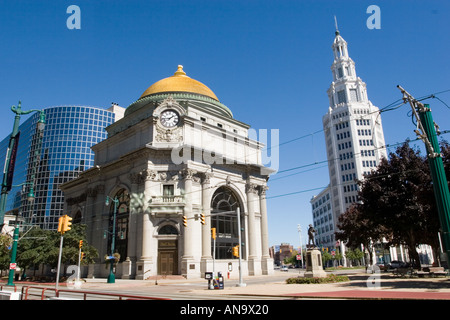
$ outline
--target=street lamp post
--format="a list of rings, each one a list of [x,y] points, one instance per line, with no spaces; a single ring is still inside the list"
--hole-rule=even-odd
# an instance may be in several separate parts
[[[21,115],[25,115],[34,112],[40,112],[40,118],[38,122],[38,130],[42,132],[45,127],[45,115],[43,110],[38,110],[34,109],[26,111],[21,111],[21,103],[19,100],[18,106],[12,106],[11,109],[16,115],[15,116],[13,128],[10,138],[9,144],[6,155],[5,162],[3,178],[1,187],[0,208],[0,224],[3,224],[6,205],[7,195],[10,190],[12,181],[12,176],[14,168],[11,163],[13,152],[17,146],[17,142],[19,131],[20,119]]]
[[[39,133],[39,141],[42,142],[43,132],[45,128],[45,115],[43,110],[37,110],[21,111],[21,102],[19,101],[18,107],[12,106],[11,110],[16,114],[5,161],[4,172],[1,188],[0,211],[0,223],[3,224],[6,205],[7,195],[12,186],[12,180],[14,165],[11,166],[11,160],[15,161],[15,154],[13,159],[11,158],[13,154],[13,150],[17,150],[18,143],[17,139],[19,134],[20,116],[23,114],[28,114],[32,112],[40,112],[40,118],[37,124],[37,128]],[[13,282],[16,266],[17,248],[19,237],[19,233],[18,212],[17,214],[15,224],[11,254],[9,274],[7,285],[10,286],[14,286]],[[20,184],[24,185],[30,184],[29,194],[28,192],[27,199],[29,202],[33,202],[35,197],[33,187],[35,178],[33,174],[32,178],[32,182]],[[36,158],[35,161],[33,168],[36,164]],[[38,147],[40,148],[40,143]]]
[[[300,251],[301,263],[303,269],[304,265],[302,250],[302,243],[301,230],[301,226],[299,223],[297,226],[300,237]]]
[[[115,283],[115,276],[113,270],[113,265],[115,245],[116,218],[117,210],[117,205],[119,201],[116,196],[114,199],[107,196],[105,204],[108,206],[109,205],[109,201],[110,199],[114,202],[113,219],[112,237],[111,244],[110,269],[110,273],[107,279],[107,283]]]
[[[13,283],[16,266],[17,249],[19,237],[19,223],[18,219],[19,213],[18,211],[16,217],[15,222],[15,226],[14,230],[12,247],[11,252],[10,264],[9,271],[9,275],[7,285],[10,286],[14,286],[14,283]],[[27,196],[27,200],[30,202],[34,202],[34,194],[32,189],[30,187],[30,191]]]

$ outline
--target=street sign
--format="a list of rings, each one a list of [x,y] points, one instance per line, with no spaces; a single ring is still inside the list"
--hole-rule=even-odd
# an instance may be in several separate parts
[[[8,269],[12,270],[15,270],[17,265],[16,263],[10,263],[10,268]]]
[[[334,256],[335,256],[335,251],[333,251],[335,250],[331,251],[331,255]]]
[[[297,260],[301,260],[301,255],[297,255],[296,258]]]

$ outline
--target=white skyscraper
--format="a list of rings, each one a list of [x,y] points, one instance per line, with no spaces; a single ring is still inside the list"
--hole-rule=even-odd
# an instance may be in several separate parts
[[[357,194],[358,190],[356,180],[362,180],[364,174],[376,168],[382,158],[386,156],[385,142],[379,109],[369,101],[367,93],[366,84],[357,76],[354,61],[349,57],[347,44],[337,29],[332,47],[334,56],[334,60],[331,66],[333,80],[327,92],[329,99],[328,111],[322,118],[325,137],[330,181],[329,186],[311,200],[314,226],[318,233],[316,237],[319,245],[332,248],[336,242],[334,236],[336,230],[337,218],[353,203],[357,200]]]

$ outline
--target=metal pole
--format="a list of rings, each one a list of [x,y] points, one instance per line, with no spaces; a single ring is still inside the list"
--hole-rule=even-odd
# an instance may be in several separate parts
[[[55,287],[57,291],[58,289],[59,281],[60,269],[62,253],[63,245],[63,235],[61,235],[60,244],[59,256],[58,260],[57,271],[56,279],[56,283]]]
[[[13,129],[10,138],[9,145],[7,150],[3,172],[3,178],[1,187],[0,206],[0,224],[3,224],[6,207],[6,202],[9,189],[7,184],[8,180],[8,172],[10,171],[11,157],[12,152],[16,143],[17,135],[19,131],[20,119],[21,115],[25,115],[35,111],[43,112],[40,110],[34,110],[36,109],[25,111],[21,111],[21,103],[19,100],[18,106],[12,106],[11,109],[16,115],[14,120]],[[42,119],[42,112],[41,117]]]
[[[428,160],[432,177],[434,192],[438,209],[439,218],[442,230],[444,242],[444,248],[447,254],[447,262],[450,256],[450,196],[443,162],[433,120],[429,106],[430,105],[425,104],[423,109],[418,111],[420,118],[427,136],[433,148],[428,154]]]
[[[412,108],[412,110],[417,120],[417,127],[415,131],[421,140],[422,139],[426,146],[429,165],[433,184],[433,188],[442,232],[442,238],[446,255],[447,255],[447,262],[450,257],[450,194],[448,186],[441,153],[434,122],[431,113],[431,111],[428,104],[423,104],[415,99],[404,89],[400,85],[396,86],[402,91],[404,101],[408,100]]]
[[[79,250],[78,265],[77,280],[78,281],[80,281],[80,272],[81,256],[81,246],[79,246]]]
[[[16,215],[16,223],[14,231],[13,242],[11,252],[11,257],[9,275],[7,286],[14,286],[13,279],[14,281],[16,259],[17,251],[17,247],[19,236],[19,229],[17,217]]]
[[[216,238],[214,238],[213,241],[213,278],[214,280],[215,270],[215,259],[216,243]]]
[[[305,267],[304,266],[303,254],[302,247],[302,243],[301,230],[301,226],[302,225],[298,224],[298,230],[300,238],[300,251],[301,263],[302,267],[301,268]]]
[[[245,287],[246,285],[247,284],[243,283],[242,276],[242,260],[242,246],[241,233],[240,212],[240,208],[237,208],[236,210],[238,229],[239,253],[239,283],[236,285],[239,287]]]
[[[118,199],[115,197],[113,200],[114,204],[113,219],[112,241],[111,242],[111,257],[115,256],[114,255],[115,245],[115,237],[116,221],[116,217],[117,205]],[[115,276],[113,271],[114,259],[110,259],[111,263],[110,268],[110,273],[107,280],[107,283],[115,283]]]

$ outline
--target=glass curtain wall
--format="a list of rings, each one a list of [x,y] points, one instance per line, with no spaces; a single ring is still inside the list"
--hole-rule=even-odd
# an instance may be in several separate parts
[[[90,147],[106,138],[107,134],[104,128],[114,122],[115,116],[113,112],[94,107],[82,106],[58,106],[44,109],[46,120],[46,125],[40,150],[38,150],[38,137],[36,133],[36,125],[40,115],[36,112],[27,118],[23,117],[20,127],[20,136],[13,181],[13,185],[17,185],[31,182],[33,173],[35,177],[34,190],[36,197],[34,203],[30,204],[25,200],[28,189],[28,184],[24,187],[13,187],[8,196],[6,210],[20,209],[26,222],[36,225],[43,229],[56,230],[59,217],[63,215],[64,197],[59,185],[76,177],[81,172],[92,167],[94,162],[94,155]],[[0,142],[0,166],[4,167],[4,159],[1,155],[6,155],[9,140],[9,136]],[[39,155],[38,161],[34,161],[37,151]]]

